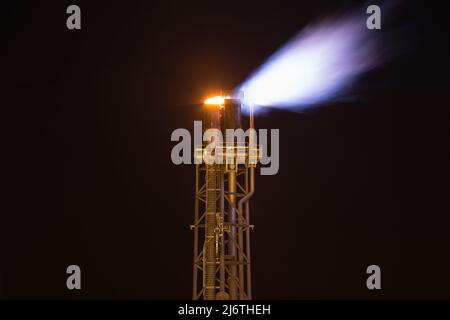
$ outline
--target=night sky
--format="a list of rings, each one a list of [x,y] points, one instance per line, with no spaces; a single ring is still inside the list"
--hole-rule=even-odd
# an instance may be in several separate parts
[[[26,298],[94,298],[191,299],[193,234],[188,228],[193,222],[195,166],[172,164],[170,135],[175,128],[193,129],[193,121],[201,119],[200,107],[196,105],[209,95],[237,86],[278,48],[306,25],[341,9],[358,7],[362,1],[269,1],[159,1],[68,1],[3,4],[2,67],[4,95],[1,105],[3,206],[0,212],[0,299]],[[450,241],[449,76],[448,12],[442,8],[442,1],[404,2],[383,24],[381,32],[401,47],[395,58],[381,68],[363,76],[353,88],[352,99],[327,103],[301,113],[278,110],[256,117],[256,128],[280,128],[280,171],[276,176],[256,176],[256,193],[251,203],[252,223],[256,225],[252,237],[253,289],[255,299],[450,298]],[[66,7],[72,3],[81,6],[82,30],[72,32],[66,28]],[[382,271],[382,290],[369,291],[366,287],[366,266],[378,264]],[[66,266],[75,264],[82,268],[82,291],[66,289]]]

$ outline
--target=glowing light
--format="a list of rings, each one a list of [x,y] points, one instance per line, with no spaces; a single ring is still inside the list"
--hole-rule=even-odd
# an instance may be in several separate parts
[[[295,110],[304,109],[338,97],[343,94],[360,75],[376,67],[382,62],[378,36],[366,28],[366,16],[361,13],[357,14],[335,17],[307,27],[299,33],[271,57],[236,90],[244,92],[244,105],[248,106],[243,110],[249,112],[249,106],[253,104],[255,113],[262,109],[257,106],[262,106]]]
[[[221,96],[217,96],[209,98],[204,101],[204,104],[209,105],[223,105],[225,101],[225,98]]]

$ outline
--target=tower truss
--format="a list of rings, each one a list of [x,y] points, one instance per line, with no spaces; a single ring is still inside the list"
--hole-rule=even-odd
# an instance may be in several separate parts
[[[196,165],[194,224],[190,226],[194,234],[193,265],[193,286],[192,297],[195,301],[199,299],[210,300],[252,300],[251,257],[250,233],[254,226],[250,224],[250,215],[249,200],[254,192],[254,171],[260,153],[258,148],[251,143],[237,143],[233,141],[233,145],[217,145],[213,154],[208,156],[214,156],[218,153],[227,160],[223,163],[215,163],[205,158],[206,146],[196,146],[195,157],[205,160]],[[222,130],[231,126],[240,127],[240,113],[237,124],[223,121],[226,117],[227,102],[216,114],[212,127]]]

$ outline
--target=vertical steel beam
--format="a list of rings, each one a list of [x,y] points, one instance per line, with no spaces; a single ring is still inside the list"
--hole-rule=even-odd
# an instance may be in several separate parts
[[[193,260],[193,290],[192,294],[193,300],[197,300],[198,270],[197,264],[198,254],[198,241],[199,243],[198,234],[198,225],[197,227],[199,216],[199,182],[200,176],[199,164],[196,164],[195,192],[194,216],[194,237]]]
[[[248,224],[246,234],[246,248],[247,264],[246,268],[247,278],[247,297],[250,301],[252,298],[251,265],[251,257],[250,234],[250,218],[249,201],[247,200],[245,204],[246,208],[245,212],[246,218],[246,223]],[[250,193],[253,194],[255,189],[254,174],[254,167],[250,167]]]
[[[244,225],[243,212],[239,210],[238,211],[238,247],[239,245],[238,254],[238,258],[239,266],[238,264],[239,274],[239,283],[240,287],[239,294],[239,299],[243,301],[246,297],[245,291],[244,268],[244,251],[243,226]],[[247,170],[246,168],[245,180],[246,178],[245,185],[247,185]],[[246,189],[246,194],[247,192],[247,186]]]
[[[205,263],[204,277],[205,281],[204,296],[205,300],[215,300],[216,296],[216,267],[217,263],[216,256],[216,233],[215,235],[217,220],[216,218],[217,206],[217,172],[214,165],[206,165],[206,206],[205,229],[205,242],[203,256]]]
[[[225,265],[225,251],[224,234],[224,230],[223,230],[225,218],[224,213],[224,203],[225,193],[224,176],[224,172],[225,171],[221,170],[220,175],[220,212],[221,226],[222,230],[221,231],[220,254],[219,279],[220,277],[220,290],[221,294],[225,293],[226,278]]]

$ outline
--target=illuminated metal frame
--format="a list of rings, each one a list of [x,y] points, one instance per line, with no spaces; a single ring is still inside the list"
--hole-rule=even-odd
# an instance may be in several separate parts
[[[194,232],[193,290],[192,299],[234,299],[245,300],[252,299],[250,245],[250,231],[254,226],[250,224],[250,217],[249,202],[245,201],[242,206],[238,208],[240,201],[249,197],[252,183],[254,188],[254,169],[261,152],[260,148],[250,148],[246,145],[234,147],[241,152],[234,152],[234,155],[242,156],[244,150],[245,163],[237,164],[211,164],[202,163],[196,165],[196,180],[194,217],[195,223],[190,227]],[[215,192],[217,201],[217,208],[214,219],[215,223],[214,234],[201,234],[199,230],[206,229],[208,215],[207,204],[207,192]],[[216,253],[214,264],[213,279],[207,279],[205,270],[211,262],[206,260],[204,252],[212,247],[210,241],[214,242],[213,246]],[[208,190],[208,175],[211,171],[218,178],[215,182],[215,187]],[[237,215],[237,219],[233,222],[230,215],[233,209]],[[199,146],[196,150],[197,156],[204,153],[204,149]],[[226,156],[230,150],[225,147],[222,150]],[[232,185],[236,185],[236,189],[234,191]]]
[[[195,301],[199,299],[212,300],[252,300],[251,259],[250,232],[254,226],[250,224],[250,217],[249,200],[255,190],[254,175],[255,167],[262,154],[261,146],[254,145],[253,133],[249,133],[249,144],[228,146],[220,145],[216,146],[214,153],[225,160],[223,164],[204,161],[208,156],[203,145],[195,148],[196,167],[194,222],[190,229],[194,231],[193,267],[193,286],[192,297]],[[224,99],[219,99],[215,97],[206,101],[205,106],[211,102],[222,108]],[[253,106],[250,106],[250,129],[254,129]]]

